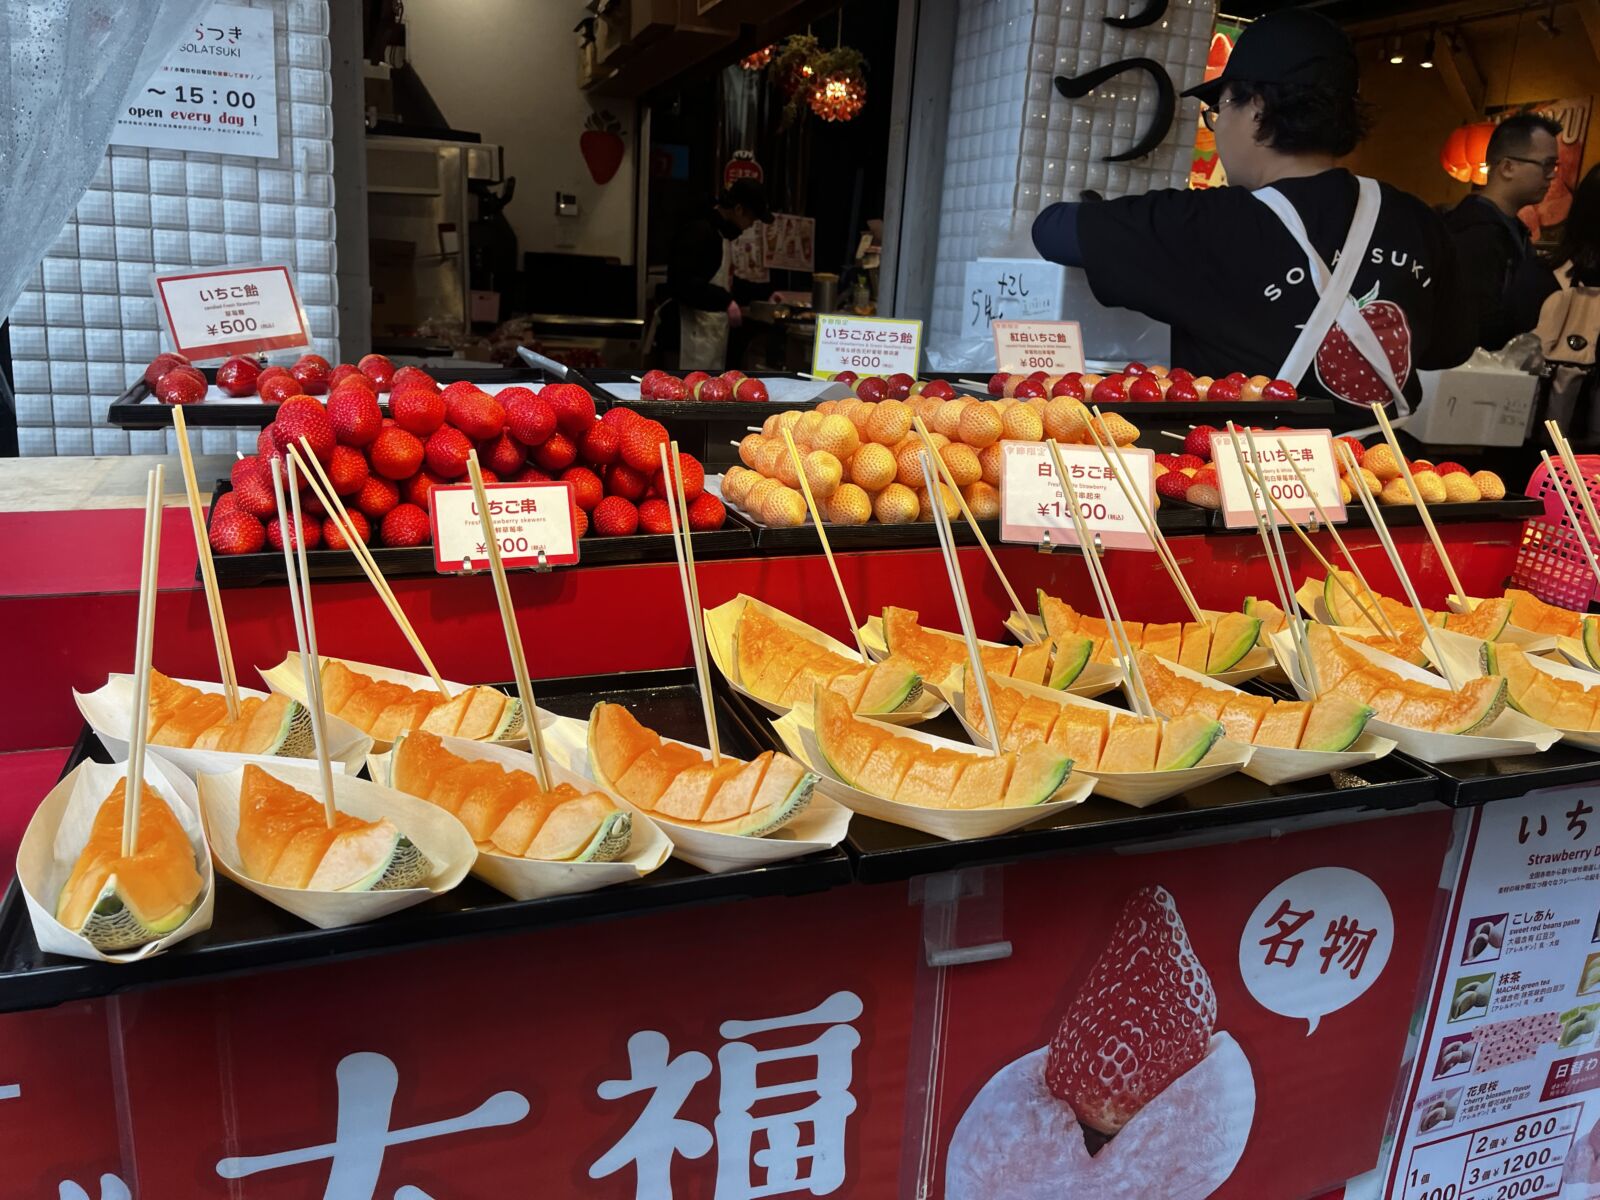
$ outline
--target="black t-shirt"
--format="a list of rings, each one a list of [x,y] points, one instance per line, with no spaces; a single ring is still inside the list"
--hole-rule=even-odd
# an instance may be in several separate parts
[[[1102,304],[1137,310],[1172,326],[1172,362],[1199,375],[1277,375],[1318,299],[1303,250],[1273,212],[1244,188],[1165,190],[1078,206],[1076,232],[1091,289]],[[1385,348],[1397,380],[1413,406],[1421,398],[1416,370],[1453,367],[1468,358],[1476,341],[1472,307],[1459,286],[1455,251],[1441,219],[1418,198],[1383,184],[1381,206],[1368,251],[1351,292]],[[1312,244],[1332,269],[1348,234],[1359,191],[1354,175],[1338,169],[1275,184],[1300,215]],[[1293,381],[1303,394],[1333,396],[1360,405],[1391,400],[1387,387],[1336,327],[1330,331],[1304,379]]]

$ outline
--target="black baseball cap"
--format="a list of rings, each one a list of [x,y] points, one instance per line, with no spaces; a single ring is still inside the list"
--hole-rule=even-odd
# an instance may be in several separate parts
[[[721,203],[730,208],[736,205],[741,205],[751,212],[760,223],[772,223],[773,214],[768,204],[763,186],[751,178],[737,179],[725,190],[721,198]]]
[[[1344,30],[1325,17],[1304,9],[1285,9],[1261,17],[1241,31],[1222,75],[1184,91],[1183,96],[1196,98],[1211,108],[1217,108],[1226,87],[1232,83],[1261,84],[1299,84],[1323,89],[1340,94],[1354,95],[1358,89],[1359,69],[1353,45]]]

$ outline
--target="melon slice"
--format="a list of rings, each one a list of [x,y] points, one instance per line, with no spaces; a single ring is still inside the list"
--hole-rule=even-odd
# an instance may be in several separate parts
[[[1019,750],[1028,745],[1048,742],[1051,729],[1060,713],[1062,704],[1035,696],[1026,696],[1001,742],[1006,748]]]
[[[1321,696],[1313,703],[1298,743],[1298,748],[1306,751],[1339,752],[1347,750],[1360,736],[1375,713],[1372,708],[1339,694],[1329,693]]]
[[[990,674],[988,678],[989,692],[996,728],[995,732],[1001,745],[1005,744],[1010,728],[1021,709],[1026,698],[1021,692],[998,681],[1001,677]],[[987,729],[981,705],[981,697],[977,686],[969,686],[971,676],[964,671],[961,678],[967,724],[974,730],[987,734]]]
[[[1169,717],[1180,716],[1196,696],[1211,690],[1191,679],[1179,675],[1148,652],[1139,654],[1138,666],[1152,704],[1156,710]]]
[[[845,698],[852,711],[859,711],[862,697],[869,681],[869,673],[873,668],[864,665],[841,673],[829,681],[828,687]],[[799,702],[809,698],[802,697]]]
[[[1050,639],[1059,641],[1079,631],[1083,618],[1067,603],[1046,593],[1043,589],[1038,589],[1036,593],[1040,615]]]
[[[678,773],[666,790],[655,803],[652,810],[657,815],[681,821],[700,822],[715,792],[747,768],[747,764],[737,760],[725,759],[714,765],[709,760],[700,760]]]
[[[429,713],[442,702],[437,693],[430,694],[409,690],[406,695],[385,707],[368,731],[374,740],[392,742],[404,732],[420,725]]]
[[[1093,657],[1096,649],[1095,641],[1086,635],[1071,633],[1054,639],[1054,649],[1047,682],[1050,687],[1057,690],[1063,690],[1075,683]]]
[[[522,857],[540,830],[561,802],[553,788],[550,792],[533,792],[524,795],[493,830],[487,840],[495,852],[514,857]]]
[[[662,742],[639,757],[622,776],[612,781],[615,791],[632,804],[650,812],[680,773],[701,764],[704,760],[699,754],[685,746],[674,743]]]
[[[480,765],[489,767],[490,771],[484,773],[480,781],[462,801],[455,814],[476,844],[488,841],[495,830],[518,801],[520,792],[524,790],[510,774],[494,763],[486,762]],[[536,786],[530,777],[525,777]]]
[[[227,720],[227,700],[221,693],[204,693],[194,690],[188,701],[176,709],[162,725],[156,734],[147,736],[150,744],[185,748],[191,747],[198,736],[213,725]]]
[[[342,711],[349,699],[369,681],[369,677],[354,672],[342,662],[335,660],[326,660],[321,671],[321,684],[324,708],[329,713],[342,716]]]
[[[591,713],[588,745],[590,761],[597,777],[613,780],[618,778],[646,751],[660,744],[659,736],[642,726],[626,707],[613,704],[597,704]]]
[[[1154,771],[1159,747],[1161,729],[1159,721],[1147,718],[1119,717],[1110,730],[1097,770],[1105,773]]]
[[[463,691],[448,701],[435,706],[426,714],[421,723],[416,728],[437,736],[455,736],[474,699],[471,688]]]
[[[456,766],[449,768],[435,781],[431,790],[426,797],[429,801],[455,815],[475,792],[491,783],[499,769],[494,763],[458,759]]]
[[[1025,682],[1041,685],[1045,684],[1051,665],[1051,644],[1047,639],[1020,648],[1012,673],[1012,677]]]
[[[878,744],[872,754],[853,780],[845,781],[863,792],[891,799],[897,792],[901,782],[915,760],[918,744],[908,739],[891,735]]]
[[[401,698],[409,689],[382,680],[371,680],[351,694],[337,715],[364,732],[370,731],[388,705]]]
[[[818,778],[786,754],[774,754],[763,775],[748,814],[727,820],[704,824],[704,828],[717,832],[754,834],[770,832],[785,823],[808,802]]]
[[[1141,647],[1147,654],[1177,662],[1180,653],[1183,627],[1181,623],[1151,624],[1146,626]]]
[[[1211,636],[1205,670],[1209,674],[1221,674],[1234,668],[1257,645],[1262,625],[1262,619],[1240,613],[1222,613],[1211,626]]]
[[[923,679],[908,660],[891,655],[869,669],[866,685],[857,702],[855,710],[865,715],[884,714],[898,711],[918,701],[924,689]]]
[[[1258,645],[1267,646],[1270,635],[1286,627],[1287,617],[1283,610],[1269,601],[1252,596],[1245,599],[1242,610],[1248,616],[1255,617],[1261,620],[1261,627],[1258,639]]]
[[[1293,701],[1279,701],[1264,716],[1253,740],[1255,745],[1292,749],[1299,748],[1307,725],[1311,706],[1309,702]]]
[[[470,700],[454,736],[472,740],[489,740],[500,723],[502,714],[507,702],[507,697],[496,689],[479,686],[467,690]]]
[[[1512,606],[1511,601],[1503,598],[1481,600],[1469,613],[1451,613],[1441,614],[1443,627],[1455,632],[1489,641],[1493,641],[1501,636],[1510,620]]]
[[[1244,694],[1238,694],[1228,698],[1218,717],[1227,739],[1244,744],[1251,744],[1262,721],[1275,702],[1269,697]]]
[[[85,847],[78,856],[57,900],[56,919],[104,953],[126,950],[153,941],[181,927],[192,912],[203,886],[191,844],[165,799],[146,781],[140,791],[137,843],[131,856],[122,856],[123,815],[126,802],[126,780],[120,778],[96,812]]]
[[[1002,807],[1028,807],[1048,802],[1065,784],[1072,770],[1072,761],[1054,748],[1046,745],[1029,746],[1016,754],[1011,774],[1002,803]]]
[[[1076,705],[1065,705],[1051,732],[1049,745],[1071,760],[1076,768],[1093,771],[1099,763],[1111,725],[1109,710]]]
[[[1197,689],[1181,714],[1167,714],[1171,716],[1197,716],[1210,720],[1220,720],[1223,712],[1233,698],[1233,694],[1219,689],[1202,687]]]
[[[1211,630],[1209,624],[1190,622],[1184,624],[1178,660],[1179,664],[1198,673],[1206,673],[1211,645]]]
[[[1548,604],[1524,590],[1508,588],[1503,595],[1511,604],[1510,623],[1529,631],[1577,638],[1582,632],[1582,616],[1573,611]]]
[[[742,766],[739,772],[724,781],[711,793],[709,803],[698,819],[707,822],[718,822],[732,820],[745,816],[755,807],[761,784],[774,758],[773,752],[767,750]]]
[[[618,809],[608,798],[598,793],[580,793],[570,785],[562,783],[548,793],[557,800],[557,805],[520,857],[557,862],[608,862],[623,856],[631,842],[631,815]]]
[[[1396,714],[1402,709],[1412,696],[1413,692],[1404,687],[1404,680],[1397,677],[1388,681],[1364,701],[1366,705],[1374,710],[1377,719],[1391,722]]]
[[[1004,800],[1015,761],[1011,755],[1001,755],[984,759],[969,760],[948,799],[948,807],[955,809],[997,808]]]
[[[371,823],[342,815],[333,838],[320,858],[314,874],[305,886],[312,890],[339,891],[372,891],[390,871],[397,857],[416,852],[387,817]],[[408,886],[424,877],[425,872],[407,884],[388,883],[387,887]]]
[[[1197,766],[1223,736],[1223,727],[1220,722],[1197,715],[1186,715],[1168,723],[1162,731],[1155,766],[1156,770],[1178,770]]]
[[[936,808],[949,807],[949,800],[962,773],[970,760],[969,756],[943,749],[931,749],[915,757],[892,798],[899,803]]]
[[[1503,710],[1506,703],[1506,684],[1502,678],[1478,678],[1467,681],[1459,693],[1451,693],[1442,689],[1420,686],[1413,691],[1412,696],[1390,722],[1413,728],[1449,733],[1467,734],[1491,724]]]

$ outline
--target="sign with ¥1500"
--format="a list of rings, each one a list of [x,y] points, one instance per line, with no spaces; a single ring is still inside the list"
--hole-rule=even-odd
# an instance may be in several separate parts
[[[1296,522],[1305,523],[1317,519],[1312,495],[1333,522],[1343,522],[1346,516],[1330,430],[1301,430],[1253,434],[1256,451],[1251,467],[1283,510]],[[1217,471],[1226,528],[1255,527],[1256,521],[1251,505],[1252,495],[1275,523],[1282,523],[1282,514],[1247,481],[1229,434],[1225,430],[1212,436],[1212,458]],[[1247,460],[1253,460],[1249,444],[1241,430],[1239,445]]]
[[[816,319],[812,373],[830,377],[846,369],[861,374],[889,375],[899,373],[915,376],[919,371],[922,323],[918,320],[819,314]]]
[[[1079,545],[1068,502],[1047,446],[1041,442],[1006,441],[1002,444],[1000,533],[1002,541],[1040,544],[1047,534],[1052,545]],[[1088,529],[1108,548],[1147,550],[1155,549],[1113,471],[1095,447],[1059,446],[1062,459],[1071,479]],[[1142,497],[1147,511],[1154,512],[1154,455],[1151,450],[1123,449],[1120,455],[1134,493]]]
[[[277,113],[277,72],[272,9],[218,4],[204,11],[156,72],[122,110],[110,137],[110,145],[128,146],[273,159],[279,156]]]
[[[309,345],[310,335],[288,268],[280,265],[230,267],[175,275],[152,275],[152,285],[167,330],[177,351],[194,361],[265,352]]]
[[[1054,375],[1085,371],[1080,323],[1073,321],[1027,321],[995,320],[991,325],[996,351],[997,370],[1001,372],[1024,372],[1042,371]]]
[[[486,484],[492,525],[498,539],[502,564],[506,568],[574,565],[579,559],[575,506],[571,484],[554,481],[547,482]],[[443,574],[487,570],[490,566],[473,489],[469,483],[434,488],[430,494],[430,512],[436,570]]]

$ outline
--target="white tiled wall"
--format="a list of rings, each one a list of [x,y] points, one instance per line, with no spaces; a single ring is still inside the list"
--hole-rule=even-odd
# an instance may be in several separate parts
[[[149,283],[150,273],[229,263],[282,262],[292,267],[315,341],[311,349],[335,362],[338,355],[333,202],[334,193],[327,0],[248,0],[275,13],[280,151],[277,161],[112,146],[79,205],[17,302],[9,320],[22,455],[144,453],[170,448],[171,432],[127,432],[107,425],[105,410],[166,344]],[[194,430],[204,453],[254,448],[255,431]]]
[[[1082,100],[1068,100],[1053,89],[1054,75],[1078,75],[1104,63],[1145,56],[1165,65],[1180,91],[1203,77],[1217,0],[1171,0],[1165,18],[1149,28],[1126,30],[1105,24],[1103,17],[1129,12],[1129,0],[961,0],[956,58],[950,84],[949,129],[931,335],[936,343],[956,336],[960,324],[962,279],[966,262],[987,250],[984,233],[1026,223],[1042,207],[1092,188],[1110,197],[1187,183],[1198,104],[1182,101],[1173,130],[1153,154],[1133,163],[1107,164],[1100,158],[1129,146],[1146,127],[1156,104],[1156,88],[1141,71],[1120,76]]]

